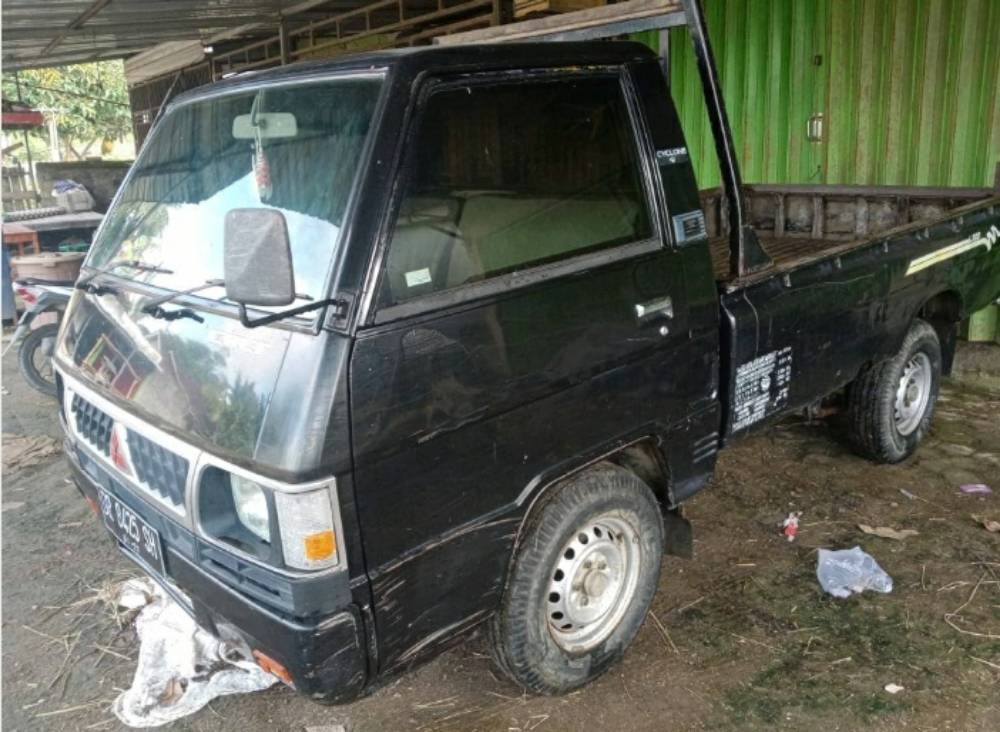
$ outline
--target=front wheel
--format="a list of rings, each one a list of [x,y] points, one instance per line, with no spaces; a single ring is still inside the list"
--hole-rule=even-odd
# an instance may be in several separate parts
[[[897,463],[911,455],[928,431],[939,391],[942,363],[940,341],[934,328],[925,321],[917,320],[910,328],[898,353],[891,358],[867,368],[850,387],[848,393],[848,409],[850,436],[855,449],[862,455],[878,462]]]
[[[564,693],[595,679],[621,657],[639,630],[657,588],[664,541],[662,517],[656,500],[649,488],[630,471],[604,463],[562,485],[530,516],[512,567],[500,609],[491,626],[491,650],[498,665],[512,679],[528,690],[548,694]]]
[[[18,354],[20,370],[29,386],[44,394],[55,397],[57,393],[52,357],[59,328],[58,324],[46,324],[30,332],[21,343]]]

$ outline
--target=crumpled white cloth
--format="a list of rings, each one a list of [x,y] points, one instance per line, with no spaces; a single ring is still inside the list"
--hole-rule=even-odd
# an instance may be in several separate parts
[[[140,644],[138,664],[131,687],[116,698],[112,709],[121,722],[131,727],[153,727],[163,725],[196,712],[213,699],[222,695],[251,692],[268,688],[279,680],[251,661],[226,659],[222,653],[222,641],[196,625],[193,618],[154,581],[145,577],[124,582],[116,599],[120,608],[131,609],[142,608],[134,621]]]

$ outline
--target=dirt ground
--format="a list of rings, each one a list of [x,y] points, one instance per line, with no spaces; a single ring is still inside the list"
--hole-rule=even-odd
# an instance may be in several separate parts
[[[580,730],[817,729],[997,730],[1000,726],[1000,534],[989,533],[975,516],[1000,520],[1000,391],[979,378],[974,388],[951,381],[944,389],[932,435],[913,459],[900,466],[875,466],[850,454],[836,421],[812,424],[793,418],[722,453],[716,482],[686,506],[696,534],[695,560],[667,558],[651,613],[624,662],[589,687],[563,698],[528,697],[493,670],[480,635],[349,707],[321,708],[280,686],[255,695],[223,698],[172,728],[184,730],[296,730],[340,724],[351,730],[494,730],[503,732]],[[119,628],[101,598],[110,585],[138,572],[113,550],[103,528],[69,483],[62,457],[51,454],[36,465],[4,473],[2,493],[3,558],[3,729],[110,730],[120,726],[108,710],[112,698],[131,681],[136,650],[132,628]],[[857,545],[874,555],[895,581],[892,593],[837,600],[822,594],[815,577],[817,547],[848,548]],[[52,402],[26,388],[10,356],[3,361],[3,433],[60,436]],[[1000,347],[966,348],[960,356],[974,374],[1000,373]],[[899,541],[863,534],[858,524],[917,530],[919,534]],[[779,533],[781,520],[791,511],[803,511],[799,540],[789,544]],[[992,483],[993,496],[961,494],[959,484]],[[890,682],[905,688],[894,696],[883,690]]]

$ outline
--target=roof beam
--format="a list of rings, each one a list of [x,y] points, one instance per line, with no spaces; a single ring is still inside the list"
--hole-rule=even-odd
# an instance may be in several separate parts
[[[46,45],[40,56],[46,56],[67,37],[70,32],[81,27],[89,20],[96,15],[108,5],[113,0],[95,0],[87,9],[71,22]]]
[[[108,49],[91,49],[87,51],[80,50],[67,54],[58,53],[49,57],[26,57],[10,56],[4,53],[3,60],[4,66],[22,69],[42,68],[83,63],[87,63],[109,59],[116,59],[122,56],[136,53],[149,46],[138,46],[136,47],[119,47]]]
[[[197,19],[189,19],[175,16],[155,16],[120,19],[116,16],[111,16],[106,20],[96,23],[92,23],[61,39],[60,45],[77,38],[88,38],[97,35],[123,34],[127,38],[133,37],[131,31],[147,29],[150,35],[155,35],[161,31],[188,31],[188,37],[193,40],[200,38],[200,31],[215,28],[226,28],[233,18]],[[14,40],[27,40],[51,38],[51,29],[27,26],[23,27],[7,24],[4,28],[4,43]],[[249,19],[257,21],[264,20],[264,16],[254,16]]]
[[[684,15],[680,0],[628,0],[628,1],[503,25],[435,37],[432,42],[439,45],[450,45],[467,43],[506,42],[532,40],[580,40],[606,37],[648,29],[669,27],[684,24]]]
[[[257,23],[248,23],[217,34],[207,39],[206,44],[216,43],[244,35],[252,31],[259,30],[261,26],[267,24]],[[330,1],[331,0],[303,0],[303,1],[287,8],[276,13],[272,27],[276,27],[279,20],[283,17],[287,17],[307,11]]]

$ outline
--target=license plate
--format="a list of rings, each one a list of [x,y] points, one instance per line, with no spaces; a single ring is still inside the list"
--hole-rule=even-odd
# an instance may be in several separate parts
[[[102,489],[99,492],[101,512],[106,526],[119,542],[150,569],[164,574],[161,544],[159,533],[135,512],[106,490]]]

